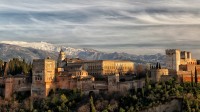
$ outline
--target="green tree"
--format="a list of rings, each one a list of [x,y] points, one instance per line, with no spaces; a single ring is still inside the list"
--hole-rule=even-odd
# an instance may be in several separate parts
[[[195,108],[196,112],[199,112],[199,105],[198,101],[195,101]]]
[[[188,100],[186,98],[186,102],[187,110],[189,112],[191,112],[191,108]]]
[[[22,73],[26,74],[30,72],[28,71],[31,71],[32,65],[29,64],[24,61],[26,60],[22,60],[15,58],[13,58],[13,59],[9,61],[8,68],[8,70],[9,74],[14,75],[21,74]]]
[[[146,74],[145,81],[145,87],[148,88],[150,82],[149,77],[148,71]]]
[[[96,112],[96,110],[94,104],[93,97],[91,95],[90,102],[90,108],[91,112]]]
[[[134,112],[134,107],[132,105],[127,112]]]
[[[143,87],[141,91],[142,93],[142,97],[146,96],[144,94],[144,89]]]
[[[67,98],[63,93],[60,97],[62,103],[64,103],[68,102],[68,99]]]
[[[57,104],[59,100],[57,96],[53,96],[52,100],[51,98],[51,103],[56,105]]]
[[[194,87],[193,74],[191,70],[191,86]]]
[[[108,112],[108,110],[106,109],[101,112]]]
[[[125,112],[125,110],[124,109],[120,107],[120,108],[119,112]]]
[[[197,70],[195,66],[195,86],[197,86],[198,82]]]

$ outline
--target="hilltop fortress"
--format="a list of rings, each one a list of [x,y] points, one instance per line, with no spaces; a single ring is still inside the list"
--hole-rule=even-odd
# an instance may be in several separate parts
[[[144,79],[136,80],[132,79],[134,72],[134,63],[130,61],[118,60],[83,60],[76,58],[71,58],[73,59],[66,58],[65,52],[61,50],[58,57],[57,61],[49,58],[43,59],[37,59],[33,60],[32,76],[18,75],[14,76],[6,75],[0,78],[0,95],[6,99],[10,99],[14,92],[22,92],[26,91],[30,93],[32,97],[44,98],[48,95],[50,91],[58,89],[76,89],[80,90],[84,93],[87,94],[91,92],[99,93],[101,92],[105,92],[109,93],[116,92],[123,94],[127,93],[131,89],[135,89],[143,87],[145,83]],[[199,75],[200,69],[199,61],[195,59],[192,59],[192,56],[190,52],[182,51],[175,49],[166,49],[166,67],[162,68],[158,62],[156,66],[151,66],[148,72],[152,82],[156,82],[169,80],[172,78],[176,77],[179,82],[193,81],[194,75],[198,75],[198,82],[200,79]],[[121,77],[126,80],[120,80]]]
[[[134,63],[130,61],[116,60],[90,60],[92,61],[77,59],[79,58],[71,59],[66,58],[65,53],[61,50],[58,57],[57,64],[55,60],[49,58],[43,59],[37,59],[33,60],[32,74],[31,78],[27,76],[22,75],[12,76],[5,76],[0,78],[0,94],[6,98],[6,99],[10,99],[13,93],[23,91],[30,91],[32,97],[46,98],[51,90],[60,89],[76,89],[80,90],[84,93],[87,94],[91,92],[99,93],[100,92],[105,92],[110,93],[115,92],[119,92],[123,94],[129,91],[129,89],[140,88],[144,86],[144,80],[134,80],[120,81],[120,76],[132,75],[134,72]]]

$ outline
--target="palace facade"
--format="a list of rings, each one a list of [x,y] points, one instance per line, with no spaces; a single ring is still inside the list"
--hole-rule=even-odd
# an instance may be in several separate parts
[[[80,90],[87,95],[91,91],[96,93],[103,92],[111,93],[114,92],[119,92],[125,94],[128,90],[133,89],[140,88],[144,86],[144,80],[140,80],[120,81],[120,76],[133,75],[134,69],[134,63],[130,61],[116,60],[96,60],[90,61],[78,59],[79,58],[71,59],[65,58],[65,53],[61,50],[58,57],[57,64],[55,60],[49,58],[43,59],[33,59],[32,75],[31,77],[23,75],[18,75],[14,76],[8,75],[0,78],[0,95],[7,99],[10,99],[12,95],[16,92],[29,91],[32,97],[44,98],[48,95],[51,90],[60,89],[76,89]],[[104,80],[96,80],[100,76]]]

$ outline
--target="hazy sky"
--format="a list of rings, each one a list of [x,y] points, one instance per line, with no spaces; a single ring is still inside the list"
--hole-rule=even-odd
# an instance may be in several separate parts
[[[200,0],[0,0],[0,41],[4,40],[33,41],[45,41],[53,43],[79,47],[84,47],[97,49],[102,51],[115,52],[113,51],[133,53],[144,54],[164,53],[164,49],[169,48],[177,48],[187,50],[192,50],[196,57],[200,55]]]

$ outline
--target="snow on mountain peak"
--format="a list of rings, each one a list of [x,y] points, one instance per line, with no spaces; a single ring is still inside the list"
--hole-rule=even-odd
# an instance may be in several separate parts
[[[1,41],[0,43],[8,44],[15,45],[23,47],[28,47],[32,48],[37,49],[48,51],[54,51],[55,50],[55,46],[52,44],[45,42],[31,42],[17,41]]]
[[[0,41],[0,43],[6,44],[15,45],[22,47],[25,47],[37,49],[51,52],[59,52],[61,48],[65,51],[67,55],[75,56],[76,55],[80,52],[91,51],[95,52],[94,51],[96,50],[83,49],[79,49],[66,46],[61,46],[45,42],[41,41],[42,42],[32,42],[16,41]]]
[[[100,52],[92,49],[82,48],[84,49],[79,49],[70,47],[63,45],[58,45],[45,42],[32,42],[14,41],[0,41],[0,44],[8,44],[12,45],[21,46],[15,48],[15,46],[3,45],[2,46],[3,49],[0,48],[1,56],[1,58],[10,60],[8,59],[12,57],[7,57],[9,56],[13,56],[29,57],[29,60],[40,57],[46,57],[45,53],[42,52],[45,51],[49,51],[48,53],[52,54],[56,56],[57,55],[56,52],[58,53],[59,52],[61,48],[65,51],[66,55],[72,57],[77,57],[82,59],[95,60],[103,60],[101,59],[109,60],[131,60],[141,64],[142,63],[152,63],[159,62],[164,65],[163,59],[164,60],[165,60],[165,56],[163,55],[133,55],[125,53],[116,53],[118,52],[110,53]],[[32,49],[40,49],[37,51],[39,52],[34,52],[32,51],[36,51]],[[23,50],[27,48],[34,48],[26,50]],[[11,50],[11,52],[6,52],[9,50]],[[16,50],[16,52],[13,51]],[[23,47],[25,48],[20,48]],[[39,54],[34,54],[37,53]]]

